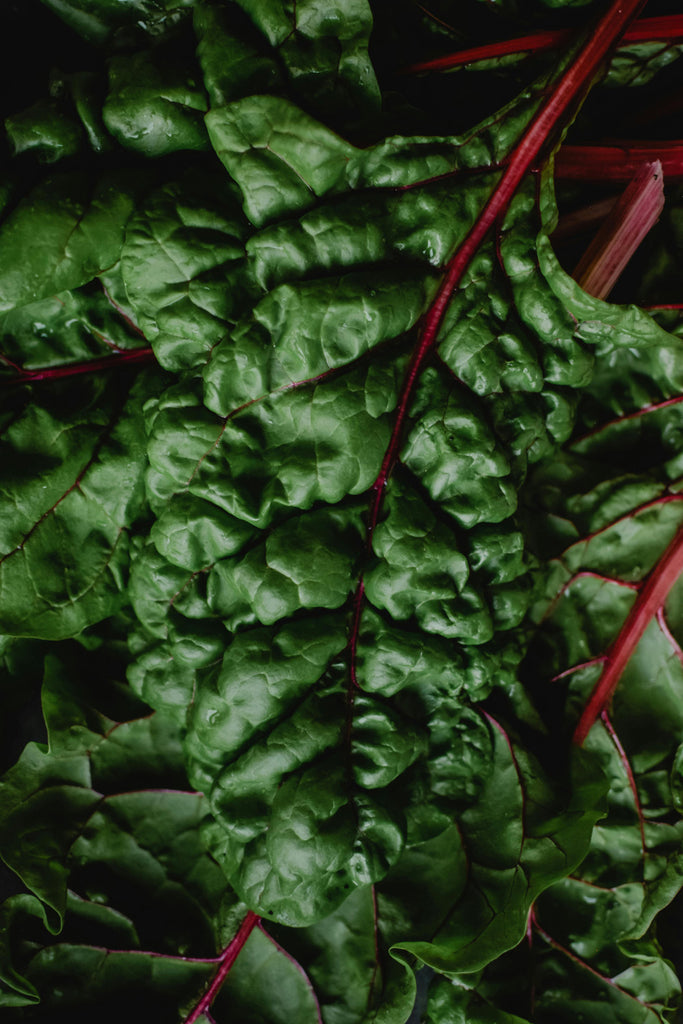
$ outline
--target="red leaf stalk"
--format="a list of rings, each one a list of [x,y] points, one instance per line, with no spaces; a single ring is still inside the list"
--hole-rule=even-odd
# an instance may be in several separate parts
[[[650,622],[665,602],[667,595],[683,571],[683,529],[681,527],[645,582],[605,660],[605,667],[593,690],[577,724],[572,741],[581,746],[593,725],[610,701],[626,666]]]
[[[683,177],[683,140],[644,142],[636,140],[619,140],[606,145],[594,146],[564,145],[556,155],[554,163],[555,177],[559,179],[602,182],[613,181],[630,181],[644,163],[660,162],[665,180],[669,181]]]
[[[481,61],[496,59],[510,55],[545,51],[561,47],[571,34],[571,30],[546,30],[508,40],[504,40],[469,48],[437,58],[413,64],[405,69],[406,73],[449,70]],[[660,41],[670,43],[683,39],[683,15],[670,15],[640,20],[624,32],[621,45],[625,46],[652,41]]]
[[[391,437],[378,475],[372,487],[373,494],[368,514],[367,537],[369,546],[378,520],[384,489],[398,456],[404,423],[417,381],[436,344],[437,336],[451,298],[469,265],[494,224],[503,216],[523,178],[534,165],[560,120],[582,92],[591,84],[605,57],[643,6],[645,0],[613,0],[570,65],[559,77],[511,155],[498,183],[474,225],[445,268],[445,274],[432,305],[426,313],[418,343],[410,361],[399,399]],[[358,641],[364,585],[362,576],[355,593],[349,644],[352,687],[356,684],[356,652]],[[351,708],[347,717],[347,735],[350,726]]]
[[[213,1002],[253,929],[259,923],[260,917],[250,910],[244,918],[236,934],[224,951],[220,959],[220,966],[209,987],[190,1014],[186,1019],[185,1024],[195,1024],[199,1017],[206,1012]]]
[[[598,298],[607,298],[634,253],[661,215],[664,205],[663,177],[661,163],[657,161],[641,167],[612,209],[571,275],[585,291]]]

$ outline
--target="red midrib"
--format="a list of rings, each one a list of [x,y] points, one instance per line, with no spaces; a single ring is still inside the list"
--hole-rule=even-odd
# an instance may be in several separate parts
[[[151,347],[142,347],[133,349],[121,350],[118,354],[98,357],[80,361],[41,368],[31,369],[17,368],[17,375],[13,380],[17,383],[28,383],[58,379],[95,372],[102,370],[119,369],[126,366],[155,362],[155,356]]]
[[[190,1014],[185,1020],[184,1024],[195,1024],[199,1017],[207,1011],[216,997],[234,963],[254,928],[260,921],[260,917],[250,910],[245,916],[236,934],[224,951],[220,959],[220,965],[209,987]]]
[[[582,745],[594,723],[608,704],[613,695],[622,674],[650,622],[664,603],[671,588],[683,572],[683,528],[680,529],[645,582],[616,639],[606,656],[604,669],[590,696],[577,725],[573,737],[574,744]]]
[[[417,380],[435,346],[438,332],[450,300],[471,261],[496,221],[504,214],[525,174],[530,170],[562,116],[595,75],[606,55],[644,4],[644,0],[613,0],[576,58],[562,75],[546,101],[535,116],[512,154],[499,182],[467,236],[447,265],[444,277],[433,302],[425,317],[423,329],[409,365],[399,398],[392,432],[379,473],[373,485],[367,525],[367,544],[370,549],[374,529],[378,520],[384,489],[398,456],[403,427]],[[357,685],[356,656],[365,583],[361,574],[354,598],[349,645],[352,688]],[[350,736],[350,717],[353,711],[351,698],[345,735]]]

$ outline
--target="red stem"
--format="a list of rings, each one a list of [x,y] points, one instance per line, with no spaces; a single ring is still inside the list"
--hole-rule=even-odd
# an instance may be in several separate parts
[[[556,153],[554,167],[555,177],[559,179],[603,182],[610,181],[630,181],[644,163],[660,161],[665,181],[683,177],[683,140],[656,141],[622,140],[599,146],[565,145]]]
[[[604,670],[594,688],[578,722],[573,738],[574,743],[582,745],[594,723],[609,703],[625,668],[650,622],[664,603],[669,592],[683,571],[683,528],[680,528],[641,589],[614,643],[607,654]]]
[[[562,73],[515,148],[497,184],[472,228],[445,268],[445,274],[432,304],[425,316],[423,328],[409,364],[397,405],[397,411],[391,435],[379,473],[373,485],[367,525],[367,542],[369,547],[379,515],[384,490],[398,456],[403,428],[418,378],[435,347],[438,333],[451,298],[474,256],[497,220],[503,216],[523,178],[533,166],[558,122],[571,106],[583,89],[589,86],[606,55],[644,4],[644,0],[612,0],[606,12],[599,20],[567,70]],[[356,686],[356,654],[359,635],[364,583],[362,575],[354,596],[352,622],[349,641],[351,686],[347,716],[346,734],[349,739],[353,708],[353,691]]]
[[[493,59],[513,54],[538,52],[561,47],[571,34],[571,30],[546,30],[512,39],[495,42],[469,48],[431,60],[416,63],[406,68],[405,72],[409,73],[446,70],[481,61]],[[627,29],[623,35],[621,45],[626,46],[636,43],[651,41],[673,42],[678,39],[683,39],[683,15],[670,15],[639,20],[636,24]]]
[[[109,355],[81,361],[42,368],[28,369],[17,367],[18,374],[14,381],[21,383],[27,383],[48,380],[54,380],[101,370],[118,369],[122,366],[153,362],[155,357],[151,346],[121,351],[118,355]]]
[[[633,255],[660,216],[664,206],[663,174],[660,161],[643,163],[604,221],[571,275],[584,291],[598,298],[607,298]]]
[[[224,951],[220,959],[220,966],[209,987],[185,1021],[185,1024],[194,1024],[202,1014],[206,1013],[217,995],[229,972],[255,926],[259,923],[260,917],[250,910],[244,918],[236,934]]]
[[[639,824],[643,857],[646,855],[646,843],[643,813],[634,773],[631,764],[624,748],[613,726],[606,710],[603,710],[600,717],[607,731],[618,754],[628,780],[631,791],[633,796]]]

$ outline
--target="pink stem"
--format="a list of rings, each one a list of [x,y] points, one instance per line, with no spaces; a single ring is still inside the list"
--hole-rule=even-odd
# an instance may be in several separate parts
[[[206,992],[199,1001],[194,1009],[186,1019],[184,1024],[195,1024],[199,1017],[207,1011],[216,997],[227,976],[253,929],[259,923],[260,917],[250,910],[244,918],[236,934],[224,951],[220,959],[220,966]]]
[[[614,643],[606,655],[604,670],[594,688],[578,722],[573,738],[574,743],[582,745],[593,725],[610,701],[626,666],[650,622],[664,603],[669,592],[683,571],[683,528],[680,528],[641,589]]]
[[[447,70],[484,60],[496,59],[508,55],[543,51],[560,47],[571,34],[571,30],[546,30],[508,40],[504,40],[466,49],[434,59],[416,63],[404,69],[406,73]],[[624,32],[621,45],[626,46],[636,43],[651,41],[673,42],[683,38],[683,15],[671,15],[640,20]]]
[[[642,165],[606,218],[576,267],[572,275],[579,285],[589,294],[602,299],[608,296],[633,255],[661,215],[664,205],[663,177],[661,163],[656,161]]]

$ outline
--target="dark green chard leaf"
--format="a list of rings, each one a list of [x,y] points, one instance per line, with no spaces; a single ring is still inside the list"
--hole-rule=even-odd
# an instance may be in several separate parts
[[[461,844],[428,781],[434,738],[458,728],[459,713],[444,712],[455,696],[481,700],[519,656],[516,632],[527,606],[528,566],[514,518],[516,481],[571,428],[571,389],[589,381],[592,358],[539,263],[537,194],[532,182],[511,198],[548,134],[546,118],[558,117],[577,86],[570,69],[548,101],[545,82],[507,111],[505,135],[497,118],[464,140],[390,141],[360,152],[283,100],[265,96],[239,100],[206,115],[211,142],[243,193],[246,214],[259,230],[247,242],[247,270],[264,296],[214,350],[200,380],[171,388],[150,412],[148,495],[158,516],[152,541],[133,570],[132,599],[151,640],[130,678],[147,700],[176,714],[186,726],[192,783],[209,792],[216,820],[210,838],[232,883],[251,907],[287,924],[310,924],[342,901],[354,887],[382,879],[398,860],[409,830],[405,807],[430,806],[429,840],[449,831],[454,864],[480,855],[463,814]],[[560,839],[532,853],[539,875],[529,884],[521,866],[522,800],[518,793],[510,848],[496,867],[523,885],[507,919],[504,896],[493,898],[502,914],[471,958],[478,965],[519,939],[534,892],[565,872],[583,850],[594,802],[569,854]],[[508,747],[498,738],[495,753],[512,785],[522,788]],[[433,956],[460,965],[458,927]],[[466,193],[453,190],[452,167],[480,169]],[[495,816],[498,785],[492,781],[477,814]],[[497,244],[485,242],[489,226],[507,212]],[[500,183],[485,164],[511,156]],[[442,674],[444,655],[464,667],[458,678]],[[438,290],[433,270],[453,254],[445,281]],[[424,368],[440,327],[440,361]],[[442,794],[462,807],[461,781]],[[407,334],[424,314],[417,349]],[[587,69],[602,51],[591,44],[584,54]],[[450,293],[463,278],[459,293],[445,314]],[[526,145],[515,148],[527,123]],[[401,468],[388,480],[400,452]]]
[[[555,222],[551,153],[639,2],[613,3],[581,44],[566,40],[548,75],[475,128],[456,135],[410,135],[416,110],[381,96],[399,134],[381,139],[378,84],[367,51],[373,12],[366,0],[283,2],[44,0],[108,57],[109,94],[72,75],[51,107],[31,107],[7,126],[28,177],[16,175],[0,237],[6,473],[0,623],[7,634],[3,694],[23,676],[33,697],[46,654],[43,705],[48,744],[31,743],[0,783],[0,845],[4,862],[26,887],[1,905],[0,1003],[15,1020],[181,1020],[186,1024],[406,1024],[420,986],[424,1022],[669,1022],[679,986],[656,941],[656,916],[681,888],[680,587],[680,343],[638,309],[610,306],[586,295],[561,269],[547,237]],[[128,681],[154,712],[118,682],[123,632],[134,655]],[[43,178],[26,153],[64,162],[67,172]],[[495,80],[509,99],[517,79],[499,68]],[[132,599],[137,619],[108,619]],[[156,357],[166,372],[130,373]],[[386,62],[382,17],[373,44]],[[27,698],[25,730],[40,736]],[[112,166],[102,176],[102,151],[111,144]]]
[[[206,96],[192,65],[176,44],[134,54],[113,57],[109,65],[109,88],[102,111],[103,122],[110,133],[125,147],[151,157],[158,157],[180,150],[201,150],[208,147],[202,116],[207,109]]]
[[[141,402],[151,391],[144,378],[123,389],[108,387],[104,380],[90,379],[88,387],[68,385],[46,395],[42,405],[30,404],[31,388],[14,386],[3,415],[2,445],[4,472],[0,566],[0,626],[5,633],[56,639],[74,635],[89,625],[114,613],[123,601],[128,569],[130,530],[145,508],[143,482],[145,458],[142,434]]]
[[[44,5],[61,17],[68,25],[92,43],[105,44],[131,33],[158,36],[174,28],[194,5],[195,0],[41,0]]]
[[[224,877],[201,843],[198,825],[206,811],[203,796],[185,790],[179,731],[167,718],[151,713],[110,676],[119,656],[110,639],[83,658],[71,646],[62,663],[54,654],[47,657],[42,699],[49,745],[29,744],[16,766],[0,781],[0,832],[4,859],[35,895],[19,894],[2,903],[3,933],[9,943],[0,951],[0,1002],[11,1020],[52,1020],[57,1013],[69,1013],[72,1020],[85,1020],[94,1009],[107,1022],[125,1010],[135,1023],[158,1011],[173,1019],[184,1006],[188,1012],[221,964],[220,948],[236,931],[245,909],[225,890]],[[240,1006],[243,1021],[319,1021],[313,990],[302,971],[265,932],[252,933],[213,1013],[220,1024]],[[88,703],[88,682],[73,683],[73,664],[100,674],[98,703],[108,710],[104,714]],[[261,1003],[253,990],[254,976],[263,984]]]

